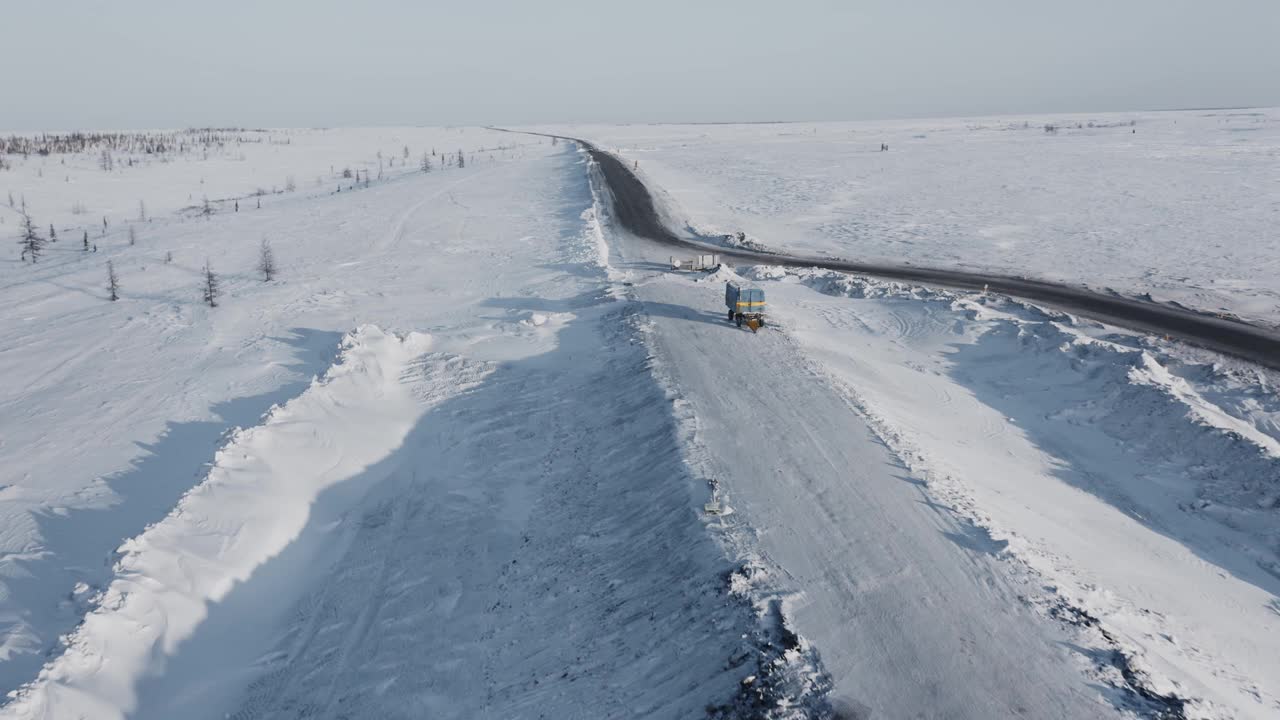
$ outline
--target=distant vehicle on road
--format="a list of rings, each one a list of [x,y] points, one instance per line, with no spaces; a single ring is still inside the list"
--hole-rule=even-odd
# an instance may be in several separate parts
[[[766,306],[764,289],[754,287],[740,287],[732,282],[726,282],[725,300],[728,311],[728,320],[735,323],[739,328],[745,323],[754,332],[765,325],[764,315]]]

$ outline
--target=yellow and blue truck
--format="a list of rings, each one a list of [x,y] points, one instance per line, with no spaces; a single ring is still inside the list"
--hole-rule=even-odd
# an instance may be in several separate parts
[[[728,320],[740,327],[745,323],[754,332],[765,325],[764,315],[766,306],[764,289],[754,287],[740,287],[732,282],[726,282],[725,302],[728,309]]]

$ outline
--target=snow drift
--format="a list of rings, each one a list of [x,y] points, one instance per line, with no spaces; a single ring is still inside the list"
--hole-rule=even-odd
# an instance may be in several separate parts
[[[425,408],[403,379],[413,360],[429,350],[431,338],[417,333],[399,337],[365,325],[344,338],[339,361],[298,398],[269,412],[261,426],[235,432],[216,457],[205,481],[189,492],[169,516],[125,544],[112,582],[81,627],[68,638],[65,653],[45,667],[36,681],[20,690],[17,700],[0,711],[0,717],[64,717],[127,718],[135,705],[135,687],[144,676],[155,673],[225,595],[297,538],[314,513],[338,514],[342,507],[316,508],[315,501],[324,490],[357,480],[359,487],[347,488],[345,498],[355,498],[381,478],[368,470],[398,446]]]

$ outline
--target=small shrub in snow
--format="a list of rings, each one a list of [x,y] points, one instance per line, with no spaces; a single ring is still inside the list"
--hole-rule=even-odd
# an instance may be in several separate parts
[[[261,274],[264,282],[270,282],[275,276],[277,272],[277,268],[272,249],[268,240],[263,239],[261,243],[259,258],[257,269]]]
[[[211,307],[217,307],[217,300],[221,293],[219,280],[209,264],[207,259],[203,269],[202,290],[202,295],[203,301]]]
[[[110,259],[107,263],[108,283],[107,287],[109,295],[109,300],[116,301],[119,299],[119,291],[120,287],[113,263]]]
[[[37,262],[40,254],[44,247],[44,239],[39,236],[33,221],[29,215],[24,215],[23,226],[23,233],[19,243],[22,249],[21,254],[21,259],[26,261],[29,257],[32,263]]]

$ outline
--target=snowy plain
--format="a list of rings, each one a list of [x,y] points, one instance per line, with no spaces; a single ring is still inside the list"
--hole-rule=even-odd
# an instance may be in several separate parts
[[[727,268],[706,278],[663,269],[668,250],[631,237],[609,222],[607,193],[567,143],[469,128],[271,132],[289,143],[246,143],[205,158],[96,167],[93,153],[68,161],[81,175],[41,185],[58,157],[17,159],[0,181],[21,179],[29,211],[59,226],[62,239],[34,266],[2,257],[0,282],[0,678],[11,697],[0,717],[830,717],[834,708],[851,715],[1267,718],[1280,714],[1280,403],[1274,373],[1000,298],[948,293],[818,271]],[[605,128],[581,134],[651,133],[656,147],[627,156],[659,191],[671,217],[708,235],[741,228],[765,244],[851,255],[808,213],[812,198],[848,187],[845,134],[862,136],[858,124],[764,140],[780,178],[760,171],[741,187],[713,159],[739,164],[764,156],[757,135],[795,130],[787,125],[729,128],[727,145],[713,136],[722,128]],[[982,153],[963,142],[946,170],[894,181],[934,188],[935,210],[962,198],[974,156],[1014,168],[1042,138],[1018,117]],[[1197,296],[1265,315],[1273,290],[1261,273],[1271,249],[1246,246],[1231,291]],[[759,337],[725,322],[722,281],[744,277],[768,289],[771,325]],[[883,257],[940,263],[971,240],[927,234]],[[1201,203],[1186,218],[1254,227],[1254,207],[1232,214],[1212,203],[1222,188],[1202,183],[1186,193]],[[464,148],[469,166],[420,173],[420,150]],[[215,309],[200,304],[199,269],[206,260],[224,276],[223,302]],[[1047,273],[1062,238],[1023,243],[1023,258]],[[271,242],[282,274],[269,284],[254,276],[259,242]],[[105,300],[103,264],[111,258],[123,280],[123,299]],[[892,123],[985,135],[963,120]],[[1119,290],[1127,263],[1149,247],[1113,256],[1107,268]],[[1263,126],[1238,134],[1271,138],[1270,115],[1220,121]],[[273,178],[297,176],[297,191],[254,193]],[[198,216],[201,186],[219,200],[212,218]],[[376,178],[367,187],[340,176],[348,164]],[[71,207],[115,208],[105,235],[99,217]],[[82,227],[99,246],[97,253],[74,245]],[[725,357],[750,364],[736,382]],[[1077,140],[1121,128],[1081,128]]]
[[[424,194],[384,218],[359,191],[331,195],[328,187],[269,197],[258,211],[256,198],[235,213],[233,203],[220,203],[209,219],[184,212],[186,194],[174,187],[198,188],[201,180],[247,198],[258,188],[251,162],[218,160],[215,153],[207,163],[139,157],[132,168],[120,157],[112,174],[96,168],[93,155],[68,158],[68,165],[81,167],[78,183],[21,184],[39,176],[41,166],[62,166],[58,156],[11,157],[3,178],[43,228],[50,215],[89,226],[54,223],[62,237],[35,266],[6,254],[0,301],[0,368],[11,373],[0,396],[0,449],[5,456],[0,527],[4,589],[0,604],[0,687],[10,690],[30,674],[83,613],[85,603],[111,572],[111,552],[123,541],[164,516],[186,490],[199,481],[217,443],[232,427],[253,425],[273,405],[295,395],[331,362],[341,335],[380,315],[395,325],[410,308],[391,292],[399,283],[417,290],[428,281],[369,260],[403,243],[405,223],[430,200],[446,205],[457,186],[480,182],[500,161],[465,175],[439,171]],[[339,163],[376,162],[376,152],[401,153],[406,132],[383,133],[379,144],[360,131],[347,137]],[[128,184],[128,214],[143,199],[151,214],[147,220],[112,217],[105,233],[96,214],[84,220],[66,210],[76,201],[98,209]],[[265,284],[255,278],[256,246],[266,239],[290,271],[279,283]],[[421,147],[432,141],[475,148],[512,141],[474,129],[469,143],[455,129],[417,135]],[[206,261],[221,275],[226,303],[216,311],[200,304],[200,271]],[[264,152],[266,168],[274,168],[279,153],[303,146],[250,143],[227,153]],[[121,302],[106,303],[106,261],[112,261],[123,286]],[[331,131],[314,131],[319,139],[310,167],[331,157]],[[418,176],[410,165],[396,180],[387,173],[386,188]],[[80,237],[87,231],[97,251],[83,251]],[[6,206],[10,227],[17,235],[17,211]],[[466,229],[462,226],[438,225],[453,238]]]
[[[1223,110],[1041,115],[855,122],[605,126],[571,125],[537,128],[589,140],[637,165],[637,172],[666,194],[674,223],[710,237],[739,231],[765,246],[855,259],[986,270],[1063,281],[1183,303],[1193,308],[1280,323],[1280,109]]]

